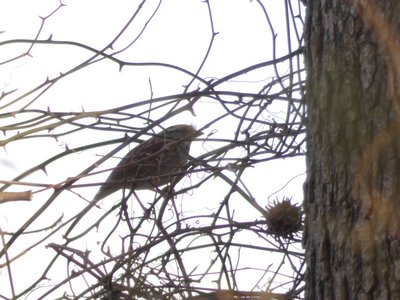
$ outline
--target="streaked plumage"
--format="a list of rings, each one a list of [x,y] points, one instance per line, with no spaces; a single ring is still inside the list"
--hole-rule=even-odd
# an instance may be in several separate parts
[[[120,189],[125,188],[138,190],[143,189],[152,189],[166,184],[172,181],[177,173],[181,172],[189,157],[190,145],[193,139],[202,134],[200,131],[196,131],[194,127],[189,125],[176,125],[168,128],[142,143],[128,153],[121,161],[111,173],[96,195],[93,201],[97,201],[111,194]]]

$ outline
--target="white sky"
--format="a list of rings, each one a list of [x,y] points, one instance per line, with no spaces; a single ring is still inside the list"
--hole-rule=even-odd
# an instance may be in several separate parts
[[[155,97],[182,92],[182,86],[190,81],[190,77],[174,70],[157,67],[142,67],[126,66],[120,71],[117,64],[106,59],[61,80],[35,101],[29,108],[56,111],[102,110],[143,100],[150,98],[149,78]],[[159,11],[136,43],[117,57],[128,62],[161,62],[177,65],[195,73],[206,52],[211,34],[207,8],[201,0],[167,0],[162,2]],[[214,45],[205,65],[200,74],[204,78],[219,78],[248,66],[272,59],[271,35],[265,17],[256,1],[238,0],[210,0],[216,34]],[[83,43],[97,49],[103,49],[115,36],[137,8],[138,1],[75,0],[62,2],[66,5],[46,20],[39,39],[68,40]],[[0,89],[5,92],[18,89],[8,100],[16,98],[45,81],[46,77],[53,78],[93,55],[83,49],[62,45],[36,45],[29,56],[0,66]],[[44,160],[49,156],[62,152],[66,144],[70,147],[82,146],[93,142],[123,137],[122,131],[97,134],[84,132],[60,138],[57,143],[51,139],[35,139],[7,144],[5,151],[0,152],[2,180],[10,180],[16,175]],[[301,203],[303,176],[292,178],[304,172],[304,161],[300,158],[263,163],[247,170],[243,179],[247,187],[261,206],[267,205],[269,196],[279,190],[270,200],[287,196]],[[38,1],[20,0],[0,3],[0,41],[22,38],[33,39],[41,26],[41,17],[48,15],[60,4],[57,0]],[[111,145],[70,156],[49,166],[46,174],[39,172],[23,180],[46,183],[56,183],[76,175],[115,147]],[[0,215],[0,226],[2,230],[15,231],[45,202],[53,191],[36,193],[32,202],[7,203],[2,205]],[[225,185],[218,186],[218,179],[213,184],[209,184],[178,200],[185,212],[208,213],[220,204],[229,187]],[[63,213],[65,218],[74,215],[87,204],[72,193],[64,192],[55,203],[30,229],[39,228],[54,221]],[[28,263],[30,270],[42,270],[44,264],[39,257],[53,255],[51,250],[41,245],[12,265],[16,289],[21,290],[29,279],[17,277],[25,270]],[[179,123],[193,123],[199,128],[220,114],[220,108],[208,99],[200,101],[194,108],[196,116],[186,113],[178,116],[164,125]],[[134,40],[159,2],[151,0],[146,2],[139,16],[114,45],[114,52],[125,47]],[[267,6],[275,6],[268,13],[275,28],[282,28],[282,32],[277,32],[278,56],[287,54],[282,1],[264,1]],[[249,74],[238,83],[236,79],[230,84],[226,84],[224,89],[247,90],[251,87],[255,91],[267,83],[274,74],[266,74],[265,69]],[[238,208],[236,219],[249,221],[259,218],[259,213],[237,197],[231,205]],[[205,134],[218,130],[214,137],[233,138],[232,121],[228,118],[205,130]],[[26,51],[27,44],[0,46],[0,62]],[[218,146],[210,142],[194,142],[191,154],[197,156]],[[33,99],[32,95],[10,107],[2,108],[6,101],[0,102],[1,113],[16,110]],[[25,245],[36,239],[25,237],[9,252],[14,256]],[[96,192],[97,187],[77,191],[89,201]],[[0,275],[0,286],[9,286],[7,274],[4,268]],[[112,168],[117,163],[118,159],[109,159],[101,168]],[[105,179],[107,173],[81,182],[97,182]],[[102,203],[104,210],[111,206],[119,196],[115,194],[109,202]],[[144,123],[134,119],[132,126],[144,127]],[[16,120],[0,119],[0,126]],[[274,114],[279,117],[284,113],[278,106]],[[94,232],[91,238],[102,240],[101,236]],[[45,242],[61,242],[60,236]],[[26,187],[14,187],[9,190],[26,190]],[[151,193],[143,192],[144,197],[154,197]],[[287,66],[282,66],[282,74],[286,74]],[[264,267],[272,263],[267,261],[259,267]],[[129,149],[124,149],[118,156],[123,155]],[[188,90],[195,90],[197,82]],[[245,282],[240,288],[249,288]],[[27,299],[36,299],[33,293]]]

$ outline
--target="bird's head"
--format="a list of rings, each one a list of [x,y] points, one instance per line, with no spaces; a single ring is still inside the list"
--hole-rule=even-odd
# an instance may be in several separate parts
[[[178,124],[180,125],[175,125],[167,128],[163,131],[160,134],[161,137],[169,139],[174,140],[188,139],[191,140],[203,134],[203,132],[196,130],[193,126],[184,124]]]

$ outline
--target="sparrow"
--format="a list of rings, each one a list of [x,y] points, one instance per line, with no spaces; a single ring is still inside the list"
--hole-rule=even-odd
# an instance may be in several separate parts
[[[184,172],[184,167],[188,160],[190,147],[192,140],[201,135],[202,131],[198,131],[191,125],[180,124],[169,127],[143,142],[129,152],[112,171],[108,178],[101,186],[93,200],[96,202],[121,189],[126,188],[134,190],[140,190],[147,189],[152,190],[172,182],[176,177]]]

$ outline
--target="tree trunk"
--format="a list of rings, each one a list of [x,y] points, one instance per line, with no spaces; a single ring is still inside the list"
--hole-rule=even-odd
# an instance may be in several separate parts
[[[400,28],[400,0],[394,0],[308,0],[308,12],[306,28],[306,51],[305,58],[308,75],[306,101],[308,108],[308,129],[307,180],[305,186],[305,222],[304,243],[306,250],[306,299],[400,299],[400,102],[399,91],[400,49],[398,44]]]

